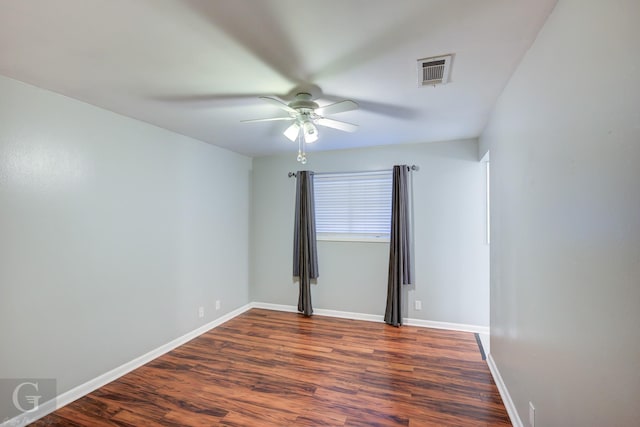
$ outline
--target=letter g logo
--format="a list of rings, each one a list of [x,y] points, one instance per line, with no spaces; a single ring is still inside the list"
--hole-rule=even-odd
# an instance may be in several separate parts
[[[22,391],[25,387],[29,386],[33,388],[35,392],[39,392],[39,387],[37,382],[24,382],[15,387],[13,392],[12,399],[14,406],[22,412],[31,412],[37,409],[39,404],[39,401],[42,396],[40,395],[27,395],[23,397],[31,404],[31,409],[27,409],[23,407],[20,401],[20,395]]]

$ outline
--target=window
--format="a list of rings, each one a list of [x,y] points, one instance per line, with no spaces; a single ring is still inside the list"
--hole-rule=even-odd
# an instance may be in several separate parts
[[[384,242],[389,240],[390,232],[392,192],[392,170],[387,171],[315,174],[314,179],[316,226],[318,240],[380,241]]]

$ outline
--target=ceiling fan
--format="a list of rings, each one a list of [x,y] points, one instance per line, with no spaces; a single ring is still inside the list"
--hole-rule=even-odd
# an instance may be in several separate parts
[[[358,108],[358,104],[351,100],[344,100],[321,107],[313,99],[312,93],[304,92],[297,92],[293,101],[286,103],[277,97],[261,96],[259,98],[280,108],[288,113],[288,117],[281,117],[260,119],[244,120],[241,122],[245,123],[275,121],[294,121],[283,133],[286,137],[294,143],[297,139],[299,143],[299,151],[298,160],[306,164],[306,158],[302,144],[302,139],[306,143],[314,143],[318,138],[318,131],[317,126],[322,126],[348,132],[355,132],[359,127],[354,124],[325,117],[325,115],[334,114],[354,110]]]

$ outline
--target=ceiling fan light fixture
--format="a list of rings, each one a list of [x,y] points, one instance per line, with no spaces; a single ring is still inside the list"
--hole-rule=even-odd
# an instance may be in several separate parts
[[[300,126],[298,123],[294,123],[286,129],[283,133],[290,141],[295,142],[297,138],[300,131]]]
[[[318,131],[315,125],[310,121],[306,121],[303,125],[304,137],[305,143],[312,143],[318,140]]]
[[[293,142],[298,142],[298,161],[305,165],[306,159],[305,144],[315,143],[319,138],[318,125],[348,132],[353,132],[358,129],[357,125],[325,117],[329,114],[340,113],[358,109],[358,104],[351,100],[343,100],[321,107],[314,100],[314,92],[310,91],[300,90],[296,92],[295,99],[288,103],[275,96],[260,96],[261,99],[287,112],[289,116],[262,119],[242,120],[246,123],[253,122],[292,121],[291,125],[285,129],[283,133],[286,138]]]

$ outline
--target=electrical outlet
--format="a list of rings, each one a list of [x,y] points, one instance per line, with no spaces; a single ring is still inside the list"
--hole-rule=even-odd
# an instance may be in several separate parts
[[[215,304],[215,308],[216,310],[220,310],[221,306],[221,302],[220,300],[216,300]]]
[[[535,408],[532,402],[530,400],[529,405],[529,421],[530,427],[535,427]]]
[[[204,307],[200,306],[198,309],[198,316],[199,318],[203,318],[204,316]]]
[[[422,302],[420,300],[416,300],[415,303],[415,310],[418,311],[422,309]]]

